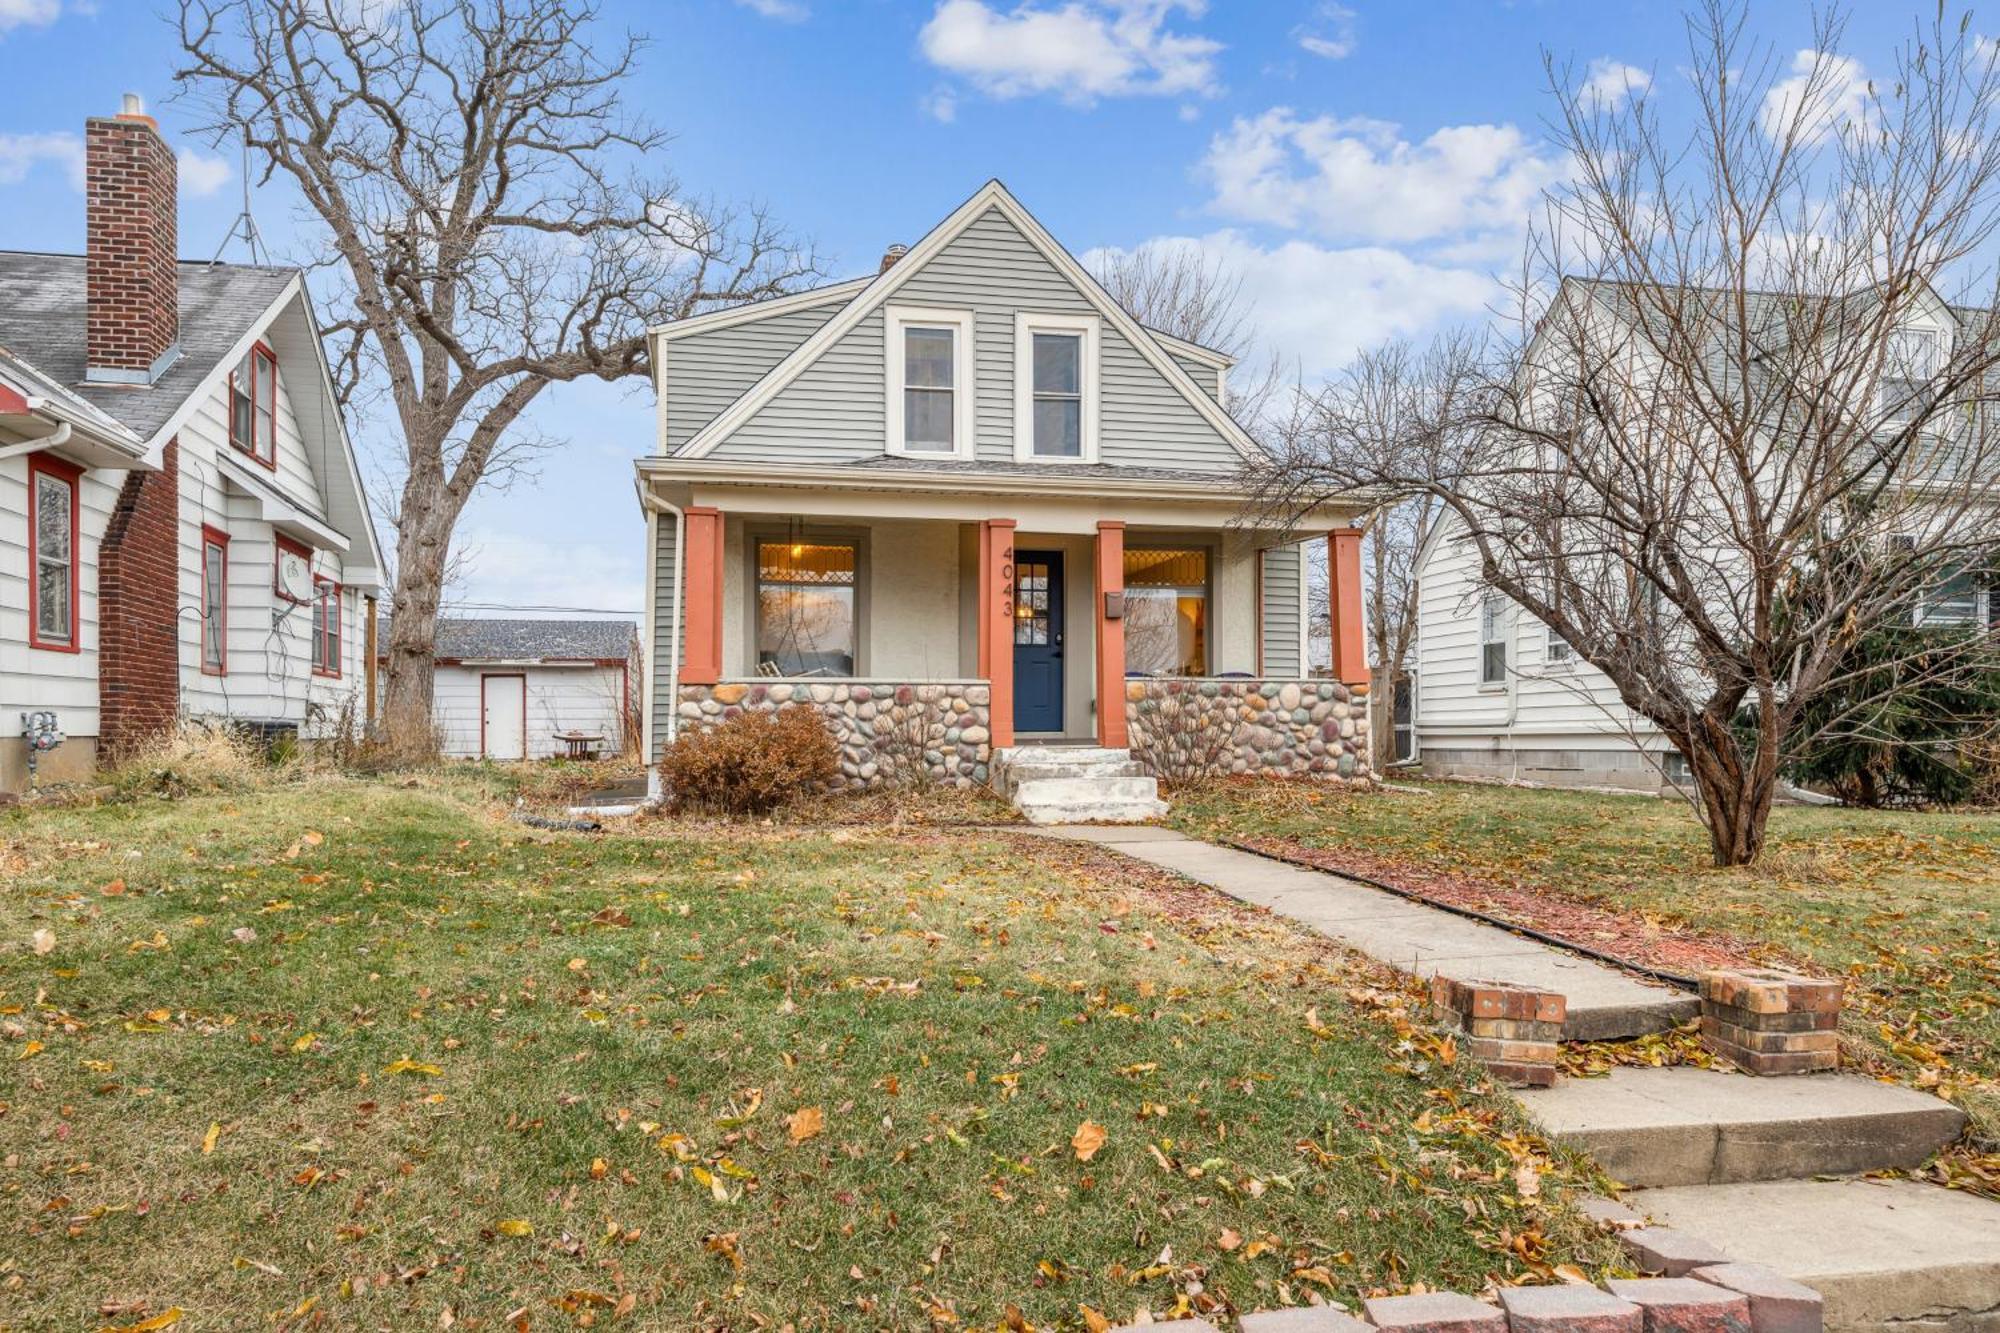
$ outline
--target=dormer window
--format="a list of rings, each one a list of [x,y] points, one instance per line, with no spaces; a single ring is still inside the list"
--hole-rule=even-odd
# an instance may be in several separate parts
[[[230,439],[232,446],[267,466],[275,468],[276,452],[276,429],[277,367],[274,353],[264,343],[257,343],[251,349],[231,372],[229,379],[230,413],[229,417]]]
[[[1099,323],[1098,317],[1022,312],[1016,319],[1016,368],[1015,455],[1018,462],[1097,462]]]
[[[887,452],[916,457],[971,458],[973,454],[972,316],[970,312],[890,306],[885,312],[885,359],[887,370]]]

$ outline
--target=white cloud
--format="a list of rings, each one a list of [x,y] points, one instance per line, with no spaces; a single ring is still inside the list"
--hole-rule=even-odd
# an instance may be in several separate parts
[[[1341,4],[1328,2],[1319,5],[1310,20],[1293,30],[1293,38],[1301,48],[1314,55],[1329,59],[1343,59],[1354,51],[1357,44],[1355,11]]]
[[[1861,63],[1852,58],[1808,49],[1797,51],[1792,63],[1793,76],[1775,82],[1768,91],[1762,109],[1762,124],[1766,134],[1775,140],[1785,137],[1796,120],[1801,140],[1808,144],[1849,125],[1866,126],[1873,117],[1872,86]]]
[[[1334,248],[1294,239],[1266,248],[1235,229],[1225,229],[1203,236],[1161,236],[1145,243],[1168,252],[1192,252],[1241,282],[1241,293],[1262,352],[1278,352],[1287,375],[1296,367],[1310,380],[1334,372],[1364,348],[1393,337],[1417,334],[1443,323],[1479,315],[1502,295],[1497,280],[1486,271],[1423,262],[1395,250],[1374,246]],[[1084,255],[1085,266],[1095,268],[1104,251]]]
[[[1233,219],[1313,231],[1325,237],[1407,243],[1498,231],[1519,233],[1542,190],[1563,176],[1561,165],[1514,125],[1444,126],[1417,144],[1402,138],[1399,126],[1381,121],[1324,117],[1304,121],[1284,107],[1251,119],[1239,118],[1213,139],[1201,166],[1214,191],[1211,210]]]
[[[1630,98],[1642,96],[1651,89],[1652,77],[1648,71],[1604,56],[1589,61],[1586,78],[1579,91],[1579,97],[1587,109],[1614,111]]]
[[[0,0],[0,35],[17,27],[32,26],[45,26],[53,22],[60,16],[62,9],[61,0]]]
[[[798,0],[734,0],[741,7],[746,8],[765,18],[790,23],[802,22],[809,17],[809,8]]]
[[[84,186],[84,147],[80,136],[66,132],[25,134],[0,133],[0,185],[21,183],[41,163],[54,163],[64,168],[72,185],[80,191]],[[0,0],[1,6],[9,0]]]
[[[934,65],[964,78],[985,94],[1001,99],[1048,94],[1082,106],[1107,96],[1211,94],[1217,87],[1215,58],[1223,47],[1212,39],[1167,29],[1177,10],[1198,18],[1206,9],[1206,0],[1075,0],[1056,6],[1023,2],[1005,13],[979,0],[942,0],[919,36],[922,51]]]
[[[956,120],[957,108],[957,96],[951,89],[942,87],[934,90],[921,101],[920,105],[925,114],[941,123],[949,124]]]
[[[190,147],[183,147],[177,152],[178,179],[184,193],[196,197],[204,197],[214,193],[228,183],[233,173],[227,160],[218,156],[207,156]]]

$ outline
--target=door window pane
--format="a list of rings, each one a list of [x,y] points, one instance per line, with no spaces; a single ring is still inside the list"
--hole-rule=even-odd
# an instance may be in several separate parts
[[[759,665],[772,667],[781,676],[851,676],[855,668],[855,594],[858,560],[853,544],[765,542],[758,544],[756,652]]]
[[[1206,610],[1208,598],[1208,551],[1200,548],[1178,549],[1129,548],[1125,553],[1125,632],[1128,675],[1204,675],[1206,671]]]

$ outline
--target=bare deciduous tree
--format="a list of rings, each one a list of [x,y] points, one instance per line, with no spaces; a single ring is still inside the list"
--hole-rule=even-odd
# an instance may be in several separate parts
[[[477,487],[499,483],[549,442],[534,435],[523,415],[550,384],[592,378],[609,381],[648,373],[646,327],[713,307],[779,293],[816,268],[761,211],[742,216],[686,197],[672,181],[637,175],[667,144],[667,135],[623,114],[619,95],[643,43],[626,35],[601,52],[594,46],[597,6],[587,0],[358,0],[180,0],[181,92],[208,108],[215,132],[247,141],[264,177],[290,180],[321,227],[328,252],[318,258],[347,308],[324,329],[344,401],[372,392],[388,402],[406,452],[399,498],[390,511],[397,535],[385,719],[393,736],[429,735],[435,624],[456,522]]]
[[[1272,440],[1273,464],[1258,475],[1259,509],[1280,517],[1301,511],[1300,505],[1330,474],[1380,476],[1392,471],[1440,472],[1434,463],[1411,469],[1412,458],[1430,455],[1452,438],[1449,425],[1462,406],[1459,397],[1467,388],[1462,369],[1478,352],[1469,334],[1449,332],[1422,351],[1401,339],[1362,352],[1331,382],[1314,393],[1296,395],[1294,412]],[[1427,489],[1407,486],[1384,492],[1363,539],[1367,592],[1364,604],[1371,665],[1371,745],[1376,773],[1384,770],[1396,758],[1393,719],[1395,684],[1407,674],[1417,631],[1416,558],[1442,512],[1442,502]],[[1331,626],[1326,582],[1310,579],[1309,611],[1314,627]]]
[[[1549,63],[1558,143],[1575,165],[1575,182],[1553,195],[1522,268],[1519,324],[1485,356],[1464,355],[1456,372],[1465,408],[1436,439],[1360,464],[1342,460],[1290,483],[1302,493],[1366,486],[1434,497],[1476,559],[1481,580],[1550,628],[1601,673],[1621,706],[1650,721],[1689,762],[1717,864],[1748,864],[1759,855],[1781,767],[1823,732],[1866,712],[1866,699],[1807,724],[1815,705],[1854,685],[1853,647],[1870,626],[1926,614],[1927,592],[1984,563],[2000,540],[1995,390],[2000,381],[2000,325],[1989,267],[2000,213],[2000,144],[1991,121],[1999,93],[1992,54],[1941,13],[1900,51],[1892,80],[1869,84],[1842,54],[1839,15],[1819,18],[1811,53],[1783,61],[1748,36],[1745,9],[1715,0],[1689,19],[1688,105],[1661,115],[1662,92],[1612,99],[1580,89],[1573,70]],[[1908,670],[1935,673],[1985,668],[1985,636],[1970,634],[1965,652],[1931,652]]]
[[[1243,279],[1219,260],[1190,245],[1154,241],[1127,251],[1101,251],[1091,257],[1091,273],[1108,294],[1141,324],[1180,339],[1214,349],[1243,362],[1255,351],[1253,314],[1243,296]],[[1278,393],[1282,380],[1280,360],[1274,351],[1253,366],[1240,364],[1230,372],[1227,397],[1231,413],[1255,433],[1265,433],[1264,415]]]

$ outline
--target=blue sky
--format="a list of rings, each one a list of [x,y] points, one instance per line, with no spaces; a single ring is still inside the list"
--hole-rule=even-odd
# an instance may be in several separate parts
[[[1610,88],[1649,78],[1671,107],[1686,37],[1674,6],[1646,0],[975,0],[605,0],[607,27],[648,33],[653,42],[626,94],[631,109],[675,133],[665,164],[689,194],[762,204],[821,251],[834,277],[871,272],[884,244],[914,240],[989,177],[998,176],[1076,253],[1170,237],[1219,257],[1241,278],[1266,343],[1309,375],[1331,371],[1362,345],[1482,317],[1538,189],[1561,173],[1543,141],[1544,49]],[[85,116],[114,112],[122,91],[140,92],[183,154],[181,244],[189,258],[215,254],[242,202],[237,162],[189,137],[194,111],[170,102],[175,37],[150,0],[0,0],[0,247],[73,251],[81,247],[80,132]],[[462,526],[465,568],[457,601],[639,609],[643,534],[630,484],[630,461],[654,444],[644,388],[556,387],[545,398],[536,427],[571,441],[530,483],[473,501]],[[1846,44],[1859,76],[1881,75],[1928,0],[1869,0],[1851,20]],[[1810,8],[1794,0],[1760,0],[1754,26],[1785,61],[1809,41]],[[259,227],[281,253],[300,237],[288,200],[275,192],[252,199]]]

